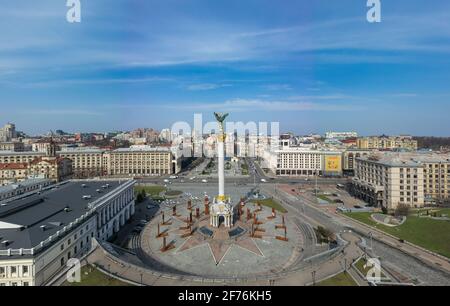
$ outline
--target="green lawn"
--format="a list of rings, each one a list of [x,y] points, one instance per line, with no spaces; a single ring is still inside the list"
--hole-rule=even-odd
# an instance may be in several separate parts
[[[82,267],[81,272],[81,282],[77,283],[69,283],[67,282],[63,283],[63,286],[131,286],[130,284],[122,282],[103,273],[90,265]]]
[[[367,262],[365,258],[361,258],[355,263],[355,267],[360,271],[362,275],[366,276],[370,269],[372,269],[372,267],[368,267],[364,268],[364,266],[366,263]],[[386,277],[381,271],[381,278],[386,278]]]
[[[324,195],[318,194],[320,195],[317,195],[318,198],[329,203],[330,203],[334,202],[326,196]]]
[[[168,196],[172,197],[174,196],[178,196],[184,193],[182,191],[174,190],[170,190],[166,192],[165,195]]]
[[[395,227],[390,227],[378,224],[369,216],[373,213],[347,213],[346,215],[357,220],[381,230],[399,238],[440,254],[450,258],[450,221],[435,220],[428,218],[420,218],[415,214],[410,215],[402,225]]]
[[[153,197],[158,197],[160,193],[166,190],[166,188],[162,186],[158,186],[154,185],[156,186],[135,186],[135,193],[141,192],[141,190],[145,190],[145,191],[150,197],[155,198]]]
[[[287,211],[281,204],[276,201],[272,199],[265,199],[263,200],[253,200],[250,202],[255,203],[259,203],[264,206],[268,207],[273,208],[278,211],[282,213],[286,213]]]
[[[349,274],[343,272],[335,276],[320,282],[315,285],[317,286],[357,286],[357,284]]]

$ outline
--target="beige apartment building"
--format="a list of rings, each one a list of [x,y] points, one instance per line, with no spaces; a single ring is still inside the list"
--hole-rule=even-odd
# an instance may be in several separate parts
[[[343,171],[347,174],[354,174],[356,159],[361,157],[368,156],[372,154],[373,150],[353,149],[347,149],[347,150],[343,152],[343,157],[342,155],[343,163]]]
[[[418,162],[407,158],[403,158],[398,154],[393,155],[388,154],[368,156],[356,159],[355,177],[353,179],[353,184],[352,193],[366,202],[376,207],[383,207],[389,210],[395,210],[399,204],[405,204],[411,207],[421,207],[425,205],[424,183],[424,173],[422,165]]]
[[[157,176],[174,174],[180,171],[181,166],[180,158],[175,157],[170,148],[161,147],[153,148],[129,148],[110,151],[91,149],[86,150],[80,149],[61,151],[55,153],[58,158],[62,158],[70,160],[74,178],[84,178],[97,177],[109,175],[114,176]],[[48,169],[53,172],[53,166],[44,161],[48,153],[38,152],[0,152],[0,164],[32,164],[36,159],[40,161],[39,167],[43,167]],[[61,167],[57,169],[62,169],[67,166]],[[34,170],[38,166],[33,166]],[[26,174],[30,176],[30,171]],[[48,176],[53,178],[53,175]]]
[[[429,155],[423,155],[419,159],[423,166],[424,172],[424,186],[425,198],[426,202],[446,202],[450,200],[450,154],[431,154]]]
[[[173,155],[169,148],[148,148],[140,150],[136,149],[124,148],[126,149],[119,149],[106,154],[107,164],[107,174],[115,176],[120,175],[147,176],[154,176],[169,175],[175,173],[177,167],[175,166],[176,160],[173,160]]]
[[[10,163],[6,164],[0,164],[0,186],[6,185],[11,183],[13,182],[17,182],[25,180],[28,176],[28,163]]]
[[[72,162],[70,159],[58,157],[38,157],[28,163],[14,163],[0,164],[0,185],[5,185],[18,182],[21,182],[30,178],[40,178],[49,179],[58,182],[68,179],[72,177]]]
[[[415,151],[418,149],[418,142],[411,137],[413,136],[373,136],[371,137],[357,138],[357,145],[358,149],[368,149],[387,150],[402,149],[406,150]]]
[[[76,178],[94,177],[103,176],[107,174],[108,161],[108,153],[102,150],[91,149],[85,150],[74,149],[72,150],[62,151],[58,152],[58,155],[72,160],[72,164],[74,176]]]
[[[399,204],[407,204],[413,207],[420,207],[424,205],[434,204],[438,202],[448,202],[450,199],[450,154],[438,153],[419,153],[385,153],[357,159],[355,171],[355,176],[353,180],[353,190],[354,194],[372,204],[378,206],[383,206],[390,209],[394,209]]]

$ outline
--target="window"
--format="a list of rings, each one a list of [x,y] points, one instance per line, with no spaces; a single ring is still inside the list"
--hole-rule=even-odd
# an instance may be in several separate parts
[[[29,282],[23,282],[23,286],[29,286]]]
[[[23,267],[22,265],[22,273],[24,276],[28,276],[29,271],[29,267],[24,265]]]
[[[0,267],[0,278],[5,278],[6,276],[6,267]]]
[[[12,278],[13,277],[17,277],[17,267],[15,266],[11,266],[10,270]]]

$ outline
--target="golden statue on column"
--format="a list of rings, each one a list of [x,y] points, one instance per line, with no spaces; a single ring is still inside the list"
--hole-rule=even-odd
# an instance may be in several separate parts
[[[217,139],[218,170],[218,181],[219,189],[218,195],[214,198],[213,203],[211,207],[210,220],[210,225],[217,228],[221,223],[219,218],[223,217],[223,222],[224,226],[229,228],[233,226],[233,209],[230,203],[230,198],[225,195],[224,187],[225,183],[224,164],[224,144],[226,137],[224,126],[224,122],[228,114],[214,113],[216,119],[218,123],[219,129],[219,133]]]

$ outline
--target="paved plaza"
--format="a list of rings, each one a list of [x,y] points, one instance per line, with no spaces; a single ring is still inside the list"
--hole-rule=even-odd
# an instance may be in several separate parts
[[[204,195],[212,193],[215,189],[208,191],[198,187],[196,191],[192,189],[181,198],[176,201],[177,205],[167,205],[146,227],[141,235],[141,246],[143,251],[157,261],[193,276],[224,278],[235,278],[268,275],[282,271],[286,269],[301,256],[303,237],[295,224],[291,223],[288,217],[278,212],[273,213],[271,208],[248,203],[243,206],[239,203],[241,197],[250,192],[248,188],[235,189],[232,203],[236,205],[235,212],[241,207],[242,214],[239,221],[235,215],[235,225],[229,230],[222,225],[217,229],[209,227],[209,216],[205,214]],[[176,189],[184,189],[180,185]],[[187,204],[190,199],[191,205]]]

